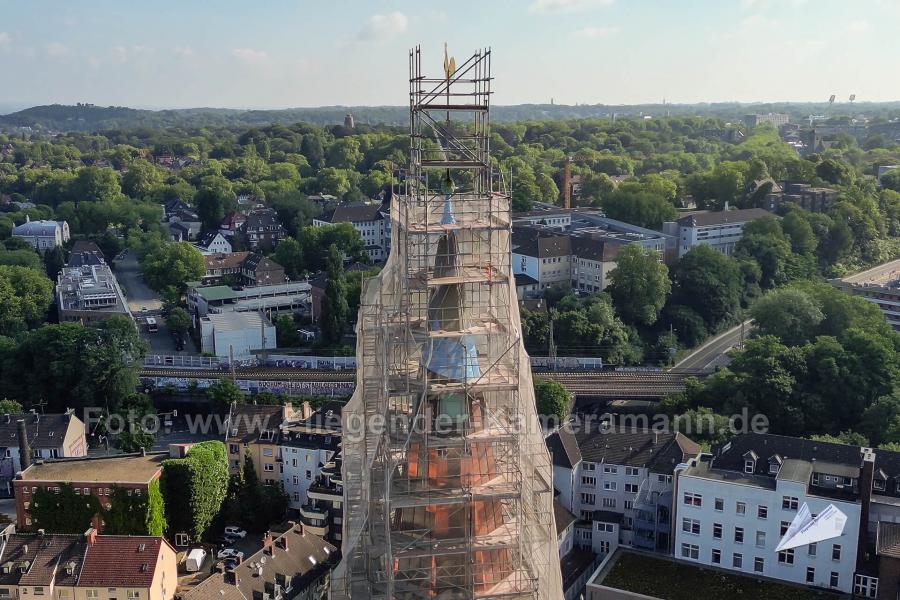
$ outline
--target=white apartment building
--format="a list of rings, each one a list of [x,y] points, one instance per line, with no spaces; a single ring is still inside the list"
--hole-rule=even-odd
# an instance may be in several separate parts
[[[389,204],[348,204],[339,206],[313,219],[312,224],[316,226],[332,225],[342,223],[349,223],[357,230],[365,245],[367,253],[372,260],[380,262],[386,260],[390,252],[391,232],[389,208]]]
[[[732,255],[735,246],[742,237],[744,226],[751,221],[774,216],[764,209],[755,208],[729,211],[727,205],[724,211],[701,211],[688,214],[673,222],[663,223],[663,233],[673,236],[671,244],[677,244],[677,258],[682,256],[698,245],[707,245],[727,256]]]
[[[309,503],[307,495],[310,486],[316,482],[321,474],[321,470],[332,458],[340,447],[341,435],[341,425],[340,420],[342,404],[337,402],[329,402],[309,417],[295,422],[287,422],[282,425],[279,440],[279,451],[282,458],[282,481],[284,488],[290,499],[290,507],[296,509]]]
[[[672,478],[675,467],[699,452],[699,446],[681,434],[659,433],[647,430],[594,429],[590,431],[576,431],[568,425],[548,436],[547,441],[553,461],[554,488],[558,491],[557,501],[581,520],[575,525],[575,545],[589,548],[602,557],[623,545],[653,551],[668,552],[671,534]]]
[[[877,455],[870,449],[773,435],[743,434],[687,463],[676,471],[675,537],[673,549],[676,557],[706,565],[817,587],[828,588],[869,598],[877,597],[878,579],[871,569],[859,570],[874,539],[869,539],[867,519],[880,518],[872,513],[872,493],[879,485],[874,479]],[[839,537],[776,553],[775,548],[804,503],[815,516],[831,503],[848,517],[845,528]],[[880,463],[895,462],[885,452],[879,451]],[[879,468],[884,477],[879,488],[885,491],[887,475]],[[895,505],[892,517],[896,521],[898,511]],[[893,493],[899,489],[894,483]]]

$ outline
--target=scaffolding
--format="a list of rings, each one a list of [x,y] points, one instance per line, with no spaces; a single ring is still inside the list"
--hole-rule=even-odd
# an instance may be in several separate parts
[[[445,55],[443,77],[425,77],[418,46],[410,52],[410,162],[391,204],[392,252],[380,275],[364,283],[357,329],[357,387],[343,414],[343,558],[332,577],[331,599],[526,599],[562,599],[562,586],[553,511],[552,469],[536,413],[529,363],[523,344],[510,257],[510,194],[504,178],[491,166],[489,151],[490,50],[479,51],[458,66]]]

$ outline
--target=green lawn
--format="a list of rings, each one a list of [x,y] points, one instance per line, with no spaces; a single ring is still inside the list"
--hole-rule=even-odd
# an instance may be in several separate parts
[[[718,598],[758,600],[834,600],[837,596],[829,592],[809,590],[755,579],[751,576],[731,575],[710,569],[688,566],[683,563],[649,557],[623,551],[601,585],[669,600],[701,600]]]

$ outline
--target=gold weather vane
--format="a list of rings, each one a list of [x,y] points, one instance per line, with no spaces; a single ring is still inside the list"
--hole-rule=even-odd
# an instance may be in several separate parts
[[[456,71],[456,65],[454,57],[448,57],[447,43],[445,41],[444,48],[444,68],[445,76],[448,81]]]

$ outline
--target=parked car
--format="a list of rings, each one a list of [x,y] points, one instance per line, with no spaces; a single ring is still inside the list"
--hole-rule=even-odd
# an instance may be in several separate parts
[[[246,531],[236,526],[226,526],[224,529],[225,536],[234,537],[242,539],[248,535]]]
[[[232,548],[224,548],[217,553],[217,559],[221,560],[228,559],[232,559],[243,560],[244,556],[243,552],[236,550]]]

